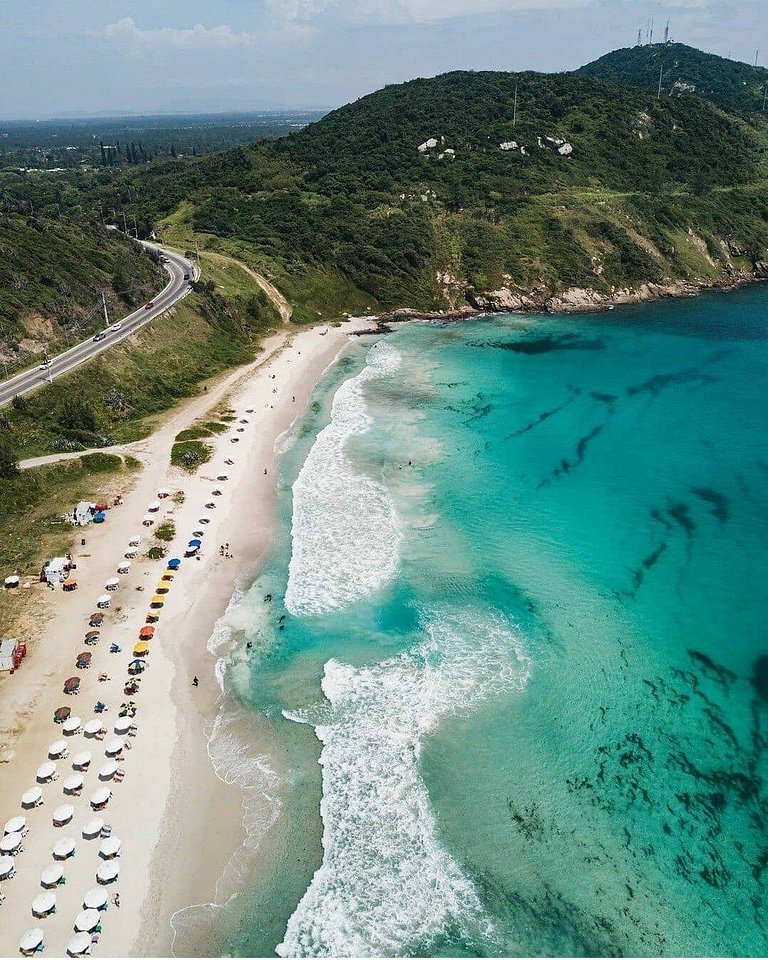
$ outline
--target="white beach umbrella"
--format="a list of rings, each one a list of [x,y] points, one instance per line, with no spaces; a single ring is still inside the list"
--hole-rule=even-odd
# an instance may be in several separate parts
[[[92,758],[92,753],[89,751],[81,751],[74,755],[72,762],[73,769],[87,769],[91,762]]]
[[[134,724],[133,718],[125,716],[127,717],[118,717],[115,721],[113,729],[115,734],[119,736],[125,736]]]
[[[41,782],[45,782],[54,777],[57,771],[56,764],[51,761],[46,761],[37,768],[36,775],[36,779]]]
[[[227,473],[222,473],[217,475],[217,480],[220,481],[227,481],[229,478]]]
[[[94,808],[100,807],[106,804],[109,800],[111,796],[111,790],[107,787],[100,787],[92,794],[89,801],[90,805]]]
[[[19,951],[28,952],[36,950],[44,941],[44,931],[40,928],[33,928],[27,930],[20,939],[19,944]]]
[[[65,804],[60,806],[54,811],[52,819],[54,826],[60,826],[70,822],[74,814],[74,807],[70,804]]]
[[[119,577],[112,577],[107,580],[105,584],[105,589],[109,591],[114,591],[118,589],[120,581]]]
[[[210,523],[210,518],[206,517],[200,517],[197,522],[200,524],[206,525]]]
[[[159,511],[161,506],[160,502],[154,501],[148,505],[147,509],[149,513],[151,513]]]
[[[91,937],[89,933],[82,932],[74,935],[69,941],[67,947],[67,954],[71,957],[79,957],[90,953],[91,943]]]
[[[76,916],[74,926],[75,932],[92,932],[102,919],[98,910],[89,908],[82,911]]]
[[[85,839],[93,839],[99,836],[104,826],[104,820],[100,818],[94,818],[85,825],[82,830],[82,834]]]
[[[159,498],[166,498],[170,496],[171,491],[167,488],[160,488],[157,494]]]
[[[7,834],[19,832],[23,832],[26,827],[26,818],[20,815],[14,817],[7,821],[4,827],[4,835]]]
[[[83,901],[83,905],[85,909],[90,909],[101,910],[108,904],[108,894],[98,887],[90,889],[86,894]]]
[[[100,856],[105,859],[110,859],[120,855],[121,847],[121,840],[115,836],[111,836],[102,840],[99,852]]]
[[[76,716],[72,716],[65,721],[62,728],[64,733],[68,735],[73,735],[79,732],[82,726],[82,719]]]
[[[153,525],[155,521],[153,516],[150,514],[146,514],[142,519],[142,524],[145,526],[149,526]]]
[[[117,571],[120,574],[127,574],[131,567],[130,561],[126,559],[118,564]]]
[[[84,781],[82,775],[78,773],[68,776],[62,783],[64,793],[72,793],[82,789]]]
[[[16,853],[22,845],[23,840],[23,836],[21,832],[17,832],[15,833],[7,834],[0,841],[0,853],[8,855]]]
[[[0,856],[0,880],[10,877],[15,872],[15,861],[13,857],[8,855]]]
[[[53,864],[45,868],[41,874],[41,885],[44,887],[53,887],[59,884],[63,878],[64,872],[63,867],[57,864]]]
[[[113,737],[108,740],[105,745],[105,753],[108,757],[118,755],[123,750],[124,744],[123,740],[118,737]]]
[[[128,544],[131,547],[136,547],[140,544],[142,539],[141,535],[134,535],[129,539]]]
[[[95,736],[103,731],[104,729],[101,719],[95,718],[88,721],[84,726],[84,734],[87,736]]]
[[[49,758],[54,759],[60,758],[66,756],[67,752],[67,743],[63,740],[58,740],[51,744],[48,750],[48,754]]]
[[[97,881],[103,884],[111,883],[116,880],[119,875],[119,862],[115,860],[109,860],[100,865],[96,873]]]
[[[32,902],[31,910],[34,917],[44,917],[51,913],[56,908],[56,896],[54,892],[46,891],[36,896]]]
[[[137,554],[137,548],[131,547],[125,552],[124,556],[129,560],[131,560],[135,558]]]
[[[54,859],[59,860],[63,860],[68,858],[75,852],[76,842],[74,838],[70,837],[63,837],[55,843],[52,851]]]
[[[41,789],[38,785],[29,789],[22,795],[21,802],[22,807],[31,807],[41,804],[43,795]]]
[[[97,600],[96,604],[99,609],[106,609],[110,607],[111,603],[111,599],[108,593],[100,596]]]
[[[118,764],[113,760],[111,760],[101,766],[98,773],[99,780],[109,780],[114,776],[118,769]]]

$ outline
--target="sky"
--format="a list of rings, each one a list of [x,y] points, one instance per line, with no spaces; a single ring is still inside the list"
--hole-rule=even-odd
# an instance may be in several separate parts
[[[546,70],[573,69],[617,47],[634,45],[638,31],[653,19],[658,40],[669,17],[674,38],[715,53],[753,62],[758,46],[760,64],[768,64],[768,0],[403,0],[67,0],[0,0],[0,118],[28,118],[77,113],[217,112],[274,109],[329,108],[349,102],[386,84],[457,69]]]

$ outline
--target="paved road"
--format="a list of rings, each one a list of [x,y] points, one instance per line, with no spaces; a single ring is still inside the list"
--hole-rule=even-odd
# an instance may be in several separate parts
[[[51,359],[51,366],[44,371],[36,367],[0,383],[0,407],[9,402],[14,396],[25,394],[45,383],[71,370],[87,360],[109,349],[157,317],[189,292],[189,284],[184,279],[185,272],[192,278],[196,278],[196,271],[193,264],[178,254],[150,243],[143,243],[146,247],[156,250],[168,258],[164,266],[171,278],[164,289],[152,299],[153,307],[146,310],[143,306],[119,322],[119,329],[115,329],[115,325],[107,329],[105,339],[95,342],[92,336],[71,348]]]

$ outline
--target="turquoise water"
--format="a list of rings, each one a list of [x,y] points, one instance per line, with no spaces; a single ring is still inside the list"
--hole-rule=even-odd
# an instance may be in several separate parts
[[[269,567],[243,602],[252,648],[234,653],[227,683],[242,701],[266,716],[281,744],[280,774],[287,784],[269,871],[232,907],[223,950],[243,955],[765,955],[768,864],[768,600],[766,595],[768,460],[768,288],[760,288],[579,318],[500,316],[456,325],[412,324],[377,342],[360,341],[325,379],[285,455],[282,480],[283,540]]]

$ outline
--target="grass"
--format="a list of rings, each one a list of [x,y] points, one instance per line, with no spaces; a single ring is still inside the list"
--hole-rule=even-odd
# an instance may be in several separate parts
[[[166,542],[169,542],[173,540],[176,534],[176,530],[175,523],[171,520],[166,520],[158,526],[154,532],[154,536],[159,540]]]
[[[213,451],[211,446],[199,440],[189,440],[174,443],[171,453],[171,464],[181,468],[190,473],[195,473],[199,467],[211,459]]]

